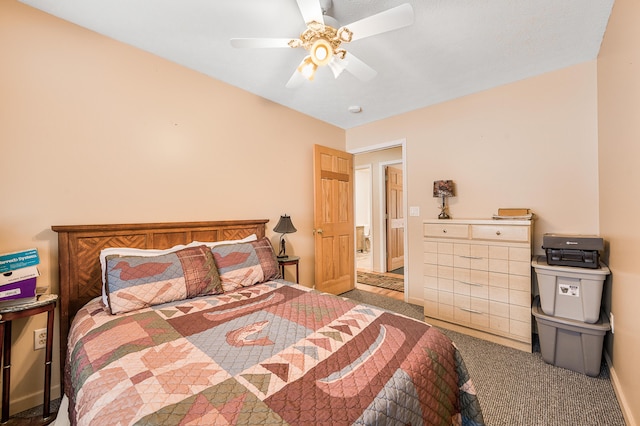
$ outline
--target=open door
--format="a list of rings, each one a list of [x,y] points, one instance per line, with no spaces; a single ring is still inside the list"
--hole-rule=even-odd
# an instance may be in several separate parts
[[[314,145],[314,218],[315,252],[315,286],[316,290],[334,294],[340,294],[355,288],[354,269],[355,271],[354,256],[355,249],[354,245],[353,168],[353,154],[318,145]]]
[[[398,168],[387,166],[385,169],[386,203],[386,220],[387,242],[386,246],[387,254],[387,271],[390,272],[404,266],[404,223],[403,200],[403,170]]]

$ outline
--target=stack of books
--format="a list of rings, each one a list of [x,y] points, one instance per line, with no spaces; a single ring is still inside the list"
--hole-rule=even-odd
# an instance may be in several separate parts
[[[37,266],[40,262],[37,249],[29,249],[5,254],[0,254],[0,308],[34,302],[36,301],[36,285],[37,277],[40,275]]]
[[[526,208],[498,208],[498,214],[493,214],[493,219],[497,219],[516,220],[532,220],[534,215],[530,209]]]

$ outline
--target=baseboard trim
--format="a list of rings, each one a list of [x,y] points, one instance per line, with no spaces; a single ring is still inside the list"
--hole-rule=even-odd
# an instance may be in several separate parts
[[[622,391],[621,386],[614,367],[609,355],[605,350],[604,354],[606,363],[608,367],[612,385],[617,399],[621,409],[625,422],[629,426],[638,426],[637,422],[633,419],[633,415],[629,409],[629,405]]]
[[[437,319],[431,317],[425,316],[425,322],[434,326],[443,328],[495,343],[499,344],[526,352],[532,353],[532,342],[527,342],[517,341],[507,337],[495,335],[487,332],[470,328],[460,325]]]
[[[424,300],[420,298],[410,297],[405,291],[405,302],[408,303],[420,306],[423,306],[424,302]]]
[[[42,405],[44,396],[44,391],[39,391],[13,399],[10,402],[10,416]],[[61,397],[61,389],[60,384],[56,384],[51,386],[51,392],[50,396],[51,400],[54,400]]]

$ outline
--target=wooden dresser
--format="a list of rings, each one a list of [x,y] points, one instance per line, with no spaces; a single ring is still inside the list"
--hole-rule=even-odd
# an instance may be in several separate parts
[[[532,333],[531,307],[532,299],[531,283],[532,221],[526,220],[439,220],[424,220],[423,232],[424,238],[424,305],[425,321],[433,325],[461,332],[525,351],[531,351]]]

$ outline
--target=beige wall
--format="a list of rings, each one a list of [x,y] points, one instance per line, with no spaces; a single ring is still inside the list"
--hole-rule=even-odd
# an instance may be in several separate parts
[[[608,336],[606,344],[613,366],[612,377],[617,386],[619,398],[627,409],[625,413],[630,425],[640,424],[640,369],[637,364],[640,353],[640,322],[638,318],[638,308],[640,300],[640,265],[637,260],[640,249],[640,223],[637,218],[640,207],[640,170],[640,51],[639,47],[640,33],[637,18],[640,14],[640,3],[632,0],[616,0],[598,59],[599,172],[600,176],[600,231],[609,243],[609,265],[612,271],[611,284],[606,298],[608,307],[614,315],[614,334]]]
[[[57,292],[57,235],[49,229],[52,225],[106,223],[157,222],[254,218],[268,218],[267,233],[277,245],[272,229],[281,214],[290,214],[298,232],[287,236],[288,252],[302,257],[300,267],[301,283],[313,284],[313,202],[312,165],[313,143],[343,149],[346,140],[344,131],[136,49],[101,36],[11,0],[1,0],[0,5],[0,137],[1,150],[0,192],[4,195],[0,212],[0,253],[31,247],[38,248],[41,258],[39,285],[47,284]],[[45,326],[42,314],[29,321],[15,321],[12,379],[12,413],[41,403],[43,351],[33,352],[33,329]],[[59,396],[57,347],[54,369],[54,396]]]
[[[402,147],[398,146],[396,147],[356,154],[354,158],[355,167],[366,166],[371,166],[371,202],[372,212],[371,235],[372,267],[374,271],[382,272],[386,272],[385,258],[385,235],[386,229],[383,222],[384,218],[384,204],[385,200],[384,191],[384,166],[394,164],[399,168],[403,168]]]
[[[547,232],[598,233],[598,207],[596,61],[593,61],[408,113],[347,131],[347,150],[354,150],[391,141],[406,139],[406,165],[408,206],[420,207],[421,217],[408,217],[409,301],[422,304],[422,220],[437,217],[439,200],[432,197],[432,182],[439,179],[452,179],[456,184],[457,196],[448,200],[452,218],[489,218],[501,207],[529,207],[536,213],[534,247],[535,253],[542,253],[542,234]]]

